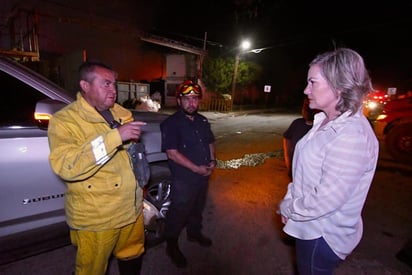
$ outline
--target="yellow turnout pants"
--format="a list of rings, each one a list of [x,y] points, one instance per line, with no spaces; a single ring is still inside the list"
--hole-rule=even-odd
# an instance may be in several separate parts
[[[75,275],[104,275],[107,269],[108,261],[112,253],[117,259],[124,260],[136,258],[142,255],[144,251],[144,232],[143,213],[138,218],[135,223],[126,226],[118,229],[109,230],[96,232],[92,231],[74,230],[70,230],[70,235],[72,244],[77,247],[75,270]]]

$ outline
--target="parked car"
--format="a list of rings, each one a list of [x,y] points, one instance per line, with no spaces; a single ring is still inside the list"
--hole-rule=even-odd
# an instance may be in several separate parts
[[[375,132],[379,140],[383,141],[388,152],[395,160],[407,163],[412,163],[412,97],[399,99],[389,101],[385,104],[381,113],[376,119],[373,124]]]
[[[5,263],[41,252],[59,247],[69,243],[68,227],[65,221],[64,202],[65,185],[51,170],[48,159],[49,149],[47,134],[48,122],[53,113],[74,100],[74,96],[60,87],[25,66],[5,57],[0,57],[0,79],[2,94],[2,99],[0,103],[0,265]],[[167,115],[153,112],[149,113],[139,112],[134,112],[136,119],[146,121],[147,125],[141,138],[145,145],[151,171],[151,181],[166,181],[170,175],[167,164],[167,156],[161,149],[160,122],[165,119]],[[162,196],[152,188],[149,193],[153,204],[161,204]]]

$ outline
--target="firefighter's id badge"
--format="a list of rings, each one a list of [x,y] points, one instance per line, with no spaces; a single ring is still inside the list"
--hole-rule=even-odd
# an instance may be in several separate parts
[[[96,164],[102,165],[103,164],[109,160],[109,158],[107,155],[107,151],[106,151],[104,142],[102,136],[99,136],[91,142],[93,152],[96,162]]]

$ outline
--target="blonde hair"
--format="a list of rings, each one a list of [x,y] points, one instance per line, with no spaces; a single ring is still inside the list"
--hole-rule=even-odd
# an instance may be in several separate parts
[[[352,115],[358,111],[362,106],[364,98],[369,92],[373,91],[372,83],[362,57],[356,52],[348,48],[338,48],[338,49],[318,55],[310,64],[310,66],[317,64],[321,69],[321,73],[328,83],[337,97],[340,95],[340,99],[336,106],[336,110],[343,113],[350,109]]]

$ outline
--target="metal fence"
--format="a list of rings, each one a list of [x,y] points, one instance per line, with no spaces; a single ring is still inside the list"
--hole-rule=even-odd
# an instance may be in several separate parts
[[[200,106],[200,110],[205,111],[228,112],[232,111],[232,104],[231,100],[220,98],[208,98],[210,99],[205,99],[201,101]]]

